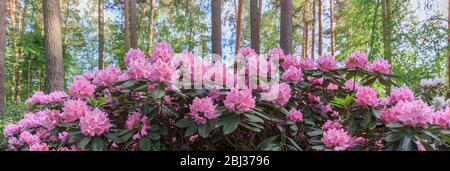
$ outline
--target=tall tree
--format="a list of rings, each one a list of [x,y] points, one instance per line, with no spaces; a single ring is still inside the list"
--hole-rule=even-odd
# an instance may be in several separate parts
[[[382,17],[383,27],[383,38],[384,52],[384,56],[386,60],[390,63],[391,61],[392,51],[392,47],[391,43],[392,41],[392,21],[391,14],[392,16],[391,5],[391,1],[389,0],[383,0],[383,5],[382,9],[383,13]]]
[[[104,40],[105,42],[104,35],[104,0],[98,0],[98,27],[99,25],[98,36],[99,41],[98,48],[99,53],[98,60],[98,69],[101,70],[103,69],[104,61]]]
[[[137,13],[136,4],[136,0],[129,0],[129,7],[130,27],[130,42],[131,48],[138,48],[137,43],[137,38],[138,40],[137,33],[137,16],[136,11]]]
[[[259,1],[255,0],[251,0],[253,1],[250,1],[250,14],[251,38],[251,48],[254,49],[257,54],[260,54],[260,29],[261,11]]]
[[[334,23],[334,19],[333,4],[333,0],[330,0],[330,32],[331,46],[330,44],[331,48],[331,55],[334,56],[335,54],[335,37],[334,33],[335,33]]]
[[[153,45],[154,27],[155,4],[155,0],[149,0],[150,5],[149,3],[150,8],[149,13],[149,26],[148,49],[148,55],[150,55],[152,51]]]
[[[222,0],[211,0],[211,13],[212,33],[211,37],[212,41],[212,52],[213,54],[222,55],[222,50],[221,48],[222,40],[221,31],[222,33],[221,26],[221,14]]]
[[[13,51],[14,59],[13,65],[12,80],[11,92],[12,97],[11,98],[16,101],[18,101],[17,96],[20,92],[20,81],[19,68],[19,54],[17,45],[18,29],[16,19],[16,0],[10,0],[9,3],[10,26],[10,31],[12,35],[12,43],[11,41]]]
[[[238,5],[236,13],[237,22],[236,23],[236,40],[235,55],[238,54],[239,50],[240,50],[241,36],[242,21],[243,15],[243,0],[238,0]]]
[[[447,57],[448,62],[447,69],[448,74],[448,78],[449,90],[450,88],[450,0],[448,0],[448,16],[447,21],[448,21],[447,25],[448,23],[447,38],[447,53],[448,57]],[[449,98],[450,90],[449,93],[447,96],[447,98]]]
[[[280,46],[283,51],[287,54],[292,54],[292,31],[293,27],[292,14],[292,0],[280,0],[281,13],[280,20]]]
[[[308,35],[309,31],[308,27],[309,9],[309,0],[305,2],[305,5],[303,9],[304,9],[302,17],[303,27],[303,39],[302,54],[304,58],[307,58],[308,56]]]
[[[315,22],[316,24],[316,0],[313,0],[312,7],[312,17],[311,38],[311,57],[313,61],[315,57],[315,39],[316,33],[315,31],[316,27]]]
[[[129,0],[124,0],[124,32],[125,36],[124,40],[125,46],[125,51],[127,52],[130,48],[130,35],[129,18]]]
[[[318,0],[318,18],[318,55],[321,56],[323,55],[323,20],[323,0]]]
[[[6,36],[6,20],[7,10],[6,6],[7,4],[7,0],[0,0],[0,119],[2,119],[3,118],[4,110],[6,106],[5,87],[5,66]]]
[[[59,0],[43,0],[44,22],[45,46],[45,51],[46,59],[45,57],[46,69],[46,83],[45,81],[46,88],[46,92],[60,91],[64,91],[64,67],[62,47],[61,31],[60,16],[60,5]]]

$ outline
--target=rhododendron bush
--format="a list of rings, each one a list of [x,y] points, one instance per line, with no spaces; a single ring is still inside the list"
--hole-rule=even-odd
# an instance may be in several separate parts
[[[319,57],[315,62],[308,59],[285,54],[281,49],[276,48],[263,55],[257,55],[251,48],[243,48],[235,58],[235,63],[229,64],[198,57],[189,52],[174,54],[169,44],[161,43],[154,48],[152,55],[148,56],[138,49],[132,49],[126,54],[125,61],[126,68],[122,70],[116,66],[110,66],[105,69],[81,75],[75,77],[67,92],[55,92],[48,94],[37,92],[26,102],[28,111],[20,121],[6,126],[3,134],[8,140],[10,150],[28,151],[133,150],[333,150],[447,150],[449,142],[450,108],[443,107],[437,108],[418,97],[407,87],[397,85],[389,63],[381,58],[370,63],[365,53],[355,51],[341,64],[332,56]],[[387,96],[383,95],[384,89],[389,90]]]

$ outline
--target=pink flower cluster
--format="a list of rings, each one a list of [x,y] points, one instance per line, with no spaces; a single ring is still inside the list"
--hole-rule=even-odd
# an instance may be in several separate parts
[[[386,123],[397,122],[405,125],[426,127],[430,124],[432,124],[435,117],[435,115],[432,108],[422,100],[416,100],[412,101],[399,101],[394,107],[383,109],[380,113],[382,120]]]
[[[33,104],[48,104],[57,102],[61,102],[65,100],[68,96],[65,92],[57,91],[51,93],[47,95],[43,92],[39,91],[34,93],[32,97],[26,100],[26,104],[30,105]]]
[[[126,121],[126,125],[127,129],[131,131],[137,128],[140,129],[132,138],[134,140],[138,140],[147,135],[148,135],[148,131],[150,128],[149,122],[147,116],[142,116],[142,114],[138,112],[134,112],[130,114],[129,114],[127,119]]]
[[[269,50],[267,54],[268,58],[271,59],[278,59],[280,60],[285,58],[285,55],[283,50],[279,48],[275,48],[270,50]]]
[[[351,80],[349,80],[345,82],[344,89],[348,91],[358,91],[361,87],[360,83],[357,81]]]
[[[200,98],[196,97],[193,101],[193,103],[189,106],[190,110],[189,116],[194,119],[197,124],[205,124],[208,120],[212,120],[216,119],[220,116],[219,115],[216,111],[216,105],[213,104],[213,100],[209,97],[204,98]]]
[[[414,93],[407,87],[400,87],[392,90],[388,97],[391,104],[395,104],[400,101],[413,101],[415,98]]]
[[[79,100],[69,100],[65,102],[64,105],[62,116],[65,122],[73,122],[77,120],[81,117],[86,115],[90,112],[90,108],[86,103],[85,101]]]
[[[377,59],[369,65],[368,70],[371,72],[379,73],[384,74],[390,74],[391,70],[391,66],[390,65],[386,60],[382,59]]]
[[[72,84],[69,88],[69,89],[71,96],[76,98],[83,99],[93,96],[94,92],[95,92],[96,86],[92,84],[91,83],[91,82],[84,77],[82,76],[75,76],[74,80]]]
[[[290,121],[300,123],[303,121],[303,114],[298,110],[294,108],[293,107],[290,111],[289,109],[289,112],[287,116],[286,117],[287,120]]]
[[[161,62],[166,62],[166,63],[171,61],[172,57],[172,49],[170,44],[163,42],[156,44],[151,56],[151,60],[153,64],[154,63],[159,60],[163,61]]]
[[[235,112],[245,112],[250,110],[254,108],[255,106],[255,99],[252,95],[252,91],[250,89],[246,89],[240,90],[236,88],[233,88],[232,90],[226,93],[226,98],[224,102],[225,107],[230,111]]]
[[[363,87],[359,89],[358,89],[356,94],[356,98],[355,100],[358,105],[365,107],[374,107],[378,105],[378,101],[379,101],[377,92],[371,88],[369,87]]]
[[[443,128],[450,128],[450,108],[448,107],[444,109],[444,110],[436,112],[433,116],[433,122],[434,124],[439,126]]]
[[[303,74],[301,70],[302,69],[299,69],[295,67],[291,66],[290,68],[285,71],[282,75],[282,79],[285,81],[289,81],[296,82],[301,81],[303,78]]]
[[[321,139],[325,146],[329,148],[332,148],[337,151],[344,151],[354,147],[359,144],[364,144],[366,141],[366,139],[361,137],[354,137],[352,136],[346,131],[342,128],[330,128],[325,131],[324,131],[323,135]]]
[[[131,48],[126,54],[124,61],[124,62],[127,67],[131,62],[136,60],[145,59],[145,53],[138,49],[135,49]]]
[[[80,117],[80,128],[82,133],[87,136],[98,136],[103,134],[107,132],[111,126],[108,116],[105,112],[102,111],[97,108],[93,109],[90,113]]]
[[[365,53],[357,52],[353,52],[344,62],[346,67],[352,69],[364,69],[366,67],[368,60],[368,58],[366,54]]]
[[[332,70],[337,68],[337,64],[335,58],[335,57],[327,55],[323,56],[322,56],[317,59],[317,66],[320,71],[324,72]]]
[[[95,77],[92,82],[93,83],[98,86],[100,86],[109,87],[113,85],[113,83],[117,81],[119,76],[121,75],[121,71],[119,67],[117,66],[108,66],[107,68],[103,70],[99,70],[95,73]]]

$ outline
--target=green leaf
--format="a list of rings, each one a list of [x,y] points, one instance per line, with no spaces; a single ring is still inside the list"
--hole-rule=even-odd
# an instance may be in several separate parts
[[[295,147],[297,151],[302,151],[301,147],[291,138],[289,137],[287,137],[290,143]]]
[[[211,131],[211,127],[210,124],[206,123],[208,124],[206,124],[199,126],[198,132],[200,136],[204,137],[204,138],[208,137]]]
[[[307,135],[312,137],[315,136],[322,135],[323,134],[323,130],[317,129],[313,131],[307,133]]]
[[[279,135],[275,135],[277,136],[273,136],[266,139],[261,142],[257,145],[257,148],[261,149],[265,147],[269,144],[273,142]]]
[[[94,137],[92,142],[91,145],[91,150],[96,151],[102,151],[104,150],[106,145],[104,141],[101,137],[95,136],[97,137]]]
[[[86,145],[90,143],[91,139],[91,137],[86,136],[88,137],[83,137],[78,145],[79,148],[83,148],[87,146]]]
[[[159,140],[160,138],[160,137],[159,133],[151,132],[150,133],[148,136],[151,140]]]
[[[135,131],[131,131],[127,133],[121,137],[122,141],[122,142],[126,142],[133,136],[134,132]]]
[[[159,86],[157,87],[152,91],[150,95],[152,95],[150,96],[156,99],[158,99],[164,96],[166,92],[160,87]]]
[[[143,137],[139,142],[139,147],[141,151],[150,151],[151,149],[151,142],[148,137]]]
[[[264,120],[261,118],[257,116],[249,114],[244,114],[249,120],[251,122],[264,123]]]
[[[184,128],[189,127],[195,124],[195,123],[192,119],[184,118],[176,122],[176,126],[180,128]]]
[[[399,145],[399,149],[397,150],[402,151],[410,151],[412,148],[412,142],[411,138],[405,135],[401,140]]]
[[[106,137],[114,142],[119,144],[123,142],[122,141],[115,133],[108,133],[104,135],[106,136],[104,137]]]
[[[391,128],[398,128],[403,127],[403,125],[396,123],[390,123],[386,125],[386,127]]]
[[[198,127],[199,129],[198,125],[195,125],[195,124],[191,126],[185,131],[185,135],[186,137],[191,136],[198,131]]]
[[[225,135],[232,133],[238,126],[239,122],[239,116],[237,115],[232,115],[230,116],[223,119],[225,119],[224,122],[223,131]]]
[[[81,131],[74,131],[76,132],[71,132],[70,135],[69,142],[70,142],[72,143],[77,141],[83,138],[83,133],[82,135]]]
[[[129,88],[135,85],[136,83],[136,81],[134,80],[129,80],[125,82],[122,84],[123,89],[124,88]]]

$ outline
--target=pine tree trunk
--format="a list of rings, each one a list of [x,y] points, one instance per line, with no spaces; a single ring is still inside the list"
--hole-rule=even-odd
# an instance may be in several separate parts
[[[334,19],[333,4],[333,0],[330,0],[330,32],[331,46],[330,44],[331,48],[331,55],[334,56],[335,54],[335,38],[334,31],[335,33],[334,26]]]
[[[315,31],[316,27],[315,22],[316,24],[316,0],[313,0],[312,7],[312,20],[311,37],[311,59],[314,60],[315,56],[315,39],[316,33]]]
[[[7,0],[0,0],[0,119],[2,119],[4,115],[4,110],[6,106],[5,87],[5,66],[6,36],[6,20],[7,10],[6,6],[7,4]]]
[[[260,21],[261,17],[260,12],[260,6],[259,1],[255,0],[251,1],[250,2],[250,14],[251,38],[251,48],[254,49],[257,54],[260,54]]]
[[[213,54],[222,55],[222,51],[221,46],[222,40],[221,31],[222,33],[221,26],[221,6],[222,0],[211,0],[211,13],[212,33],[211,37],[212,41],[212,52]]]
[[[303,22],[303,41],[302,52],[303,58],[308,58],[308,39],[309,31],[308,26],[309,8],[309,1],[307,1],[305,5],[303,14],[302,18]]]
[[[101,70],[103,69],[104,61],[104,0],[98,0],[98,21],[99,25],[98,36],[99,45],[98,49],[99,53],[98,62],[98,69]]]
[[[448,0],[448,6],[449,4],[448,13],[448,17],[447,19],[448,23],[447,44],[448,65],[447,67],[448,75],[449,90],[450,90],[450,0]],[[449,98],[449,95],[447,95],[447,98]],[[447,91],[449,92],[450,92],[450,91]],[[447,93],[449,94],[450,94],[450,93]]]
[[[124,30],[125,38],[124,39],[125,43],[125,52],[127,52],[130,48],[130,35],[129,18],[129,0],[124,0]]]
[[[392,44],[391,46],[392,39],[392,35],[391,31],[392,27],[391,14],[391,4],[390,0],[384,0],[383,7],[383,21],[383,36],[384,52],[384,56],[386,60],[390,63],[391,62],[392,50]]]
[[[136,0],[129,0],[129,6],[130,28],[130,42],[131,48],[138,48],[137,43],[137,38],[138,40],[137,33],[137,23],[136,6]]]
[[[31,97],[31,88],[32,72],[32,67],[33,55],[30,55],[28,63],[28,70],[27,85],[27,98]]]
[[[240,50],[241,36],[242,21],[243,15],[243,0],[238,0],[238,4],[236,18],[237,16],[236,31],[236,40],[235,55],[239,53]]]
[[[22,19],[21,28],[21,32],[24,33],[26,32],[27,21],[28,5],[28,0],[24,0],[24,5],[22,13]]]
[[[292,0],[280,0],[281,11],[280,22],[280,46],[283,51],[284,49],[285,54],[292,54],[292,31],[293,27],[292,14]]]
[[[14,101],[17,101],[18,87],[18,78],[19,56],[17,46],[17,26],[15,13],[16,7],[16,1],[14,0],[10,0],[9,7],[10,23],[10,29],[12,36],[12,43],[11,41],[13,51],[14,59],[12,76],[11,97],[12,95],[11,99]]]
[[[318,14],[319,16],[318,21],[319,19],[318,28],[318,55],[321,56],[323,55],[323,20],[323,3],[322,1],[324,0],[318,0],[319,10]]]
[[[60,16],[60,5],[59,0],[43,0],[44,22],[45,45],[46,65],[46,79],[45,84],[47,93],[55,91],[64,91],[64,67],[62,47],[61,31]]]
[[[150,57],[153,48],[153,44],[154,28],[155,5],[155,0],[148,0],[150,1],[149,20],[149,29],[148,46],[148,54]]]

